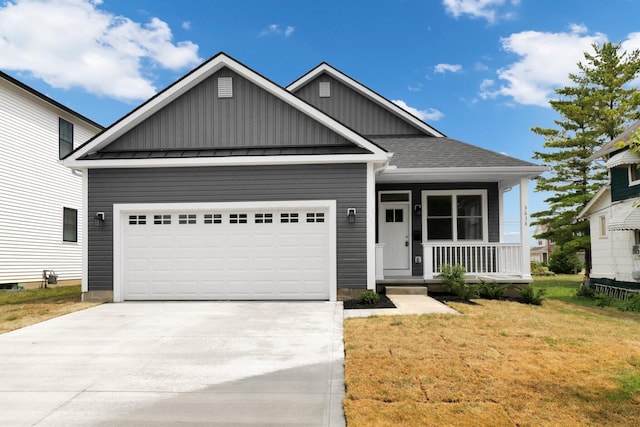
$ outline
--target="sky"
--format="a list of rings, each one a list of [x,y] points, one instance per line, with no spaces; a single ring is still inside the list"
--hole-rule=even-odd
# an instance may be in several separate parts
[[[552,127],[558,117],[548,104],[554,89],[569,84],[568,74],[578,72],[577,65],[594,43],[609,41],[622,44],[624,50],[640,49],[640,0],[325,0],[319,1],[219,0],[0,0],[0,70],[106,127],[210,57],[223,51],[283,87],[324,61],[416,115],[447,136],[532,162],[533,152],[543,150],[543,139],[530,131],[533,126]],[[518,240],[519,223],[518,194],[517,188],[505,197],[505,232],[508,240]],[[530,192],[530,212],[544,210],[546,194]]]

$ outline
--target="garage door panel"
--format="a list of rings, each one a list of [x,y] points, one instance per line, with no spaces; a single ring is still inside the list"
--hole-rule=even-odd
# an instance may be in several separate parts
[[[122,275],[124,299],[328,299],[331,261],[329,214],[328,208],[314,208],[311,213],[293,206],[283,209],[199,210],[180,212],[139,212],[123,214],[122,229]]]

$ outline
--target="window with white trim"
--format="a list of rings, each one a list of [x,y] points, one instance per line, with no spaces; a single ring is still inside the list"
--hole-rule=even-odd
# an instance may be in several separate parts
[[[629,185],[640,185],[640,169],[638,168],[639,164],[633,164],[628,166],[629,181]]]
[[[74,127],[73,123],[59,117],[59,158],[61,159],[65,157],[73,151],[73,145]]]
[[[77,209],[69,208],[64,207],[63,210],[63,241],[68,242],[77,242]]]
[[[488,225],[486,197],[486,191],[471,190],[439,191],[424,192],[424,204],[426,208],[425,222],[426,240],[475,241],[486,241]]]
[[[283,223],[298,223],[298,213],[281,213],[280,216],[280,222]]]
[[[320,212],[314,212],[312,213],[307,213],[306,216],[306,222],[309,223],[321,223],[325,222],[324,213]]]
[[[607,237],[607,225],[606,216],[603,215],[599,216],[599,222],[600,236],[598,237],[605,238]]]

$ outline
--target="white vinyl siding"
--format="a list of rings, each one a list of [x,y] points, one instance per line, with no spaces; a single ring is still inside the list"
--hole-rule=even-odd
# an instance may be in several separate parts
[[[81,279],[82,205],[82,178],[59,163],[59,117],[74,124],[74,143],[76,147],[91,137],[98,131],[68,113],[0,78],[0,188],[0,267],[0,283],[40,281],[44,269],[56,270],[60,280]],[[64,207],[76,209],[78,213],[78,224],[77,242],[63,242],[63,211]]]

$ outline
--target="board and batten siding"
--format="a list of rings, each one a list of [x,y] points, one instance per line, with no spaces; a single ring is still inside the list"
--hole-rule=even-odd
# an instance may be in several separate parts
[[[397,136],[410,135],[424,135],[424,132],[410,124],[366,97],[352,89],[330,75],[323,73],[297,90],[295,94],[310,104],[365,136],[372,136],[393,135]],[[330,82],[330,97],[319,97],[319,82]]]
[[[59,276],[59,280],[80,279],[82,264],[82,179],[59,162],[58,130],[60,117],[74,124],[74,146],[80,146],[98,131],[67,112],[52,105],[40,98],[0,78],[0,283],[22,283],[42,280],[42,270],[54,270]],[[78,242],[63,242],[63,207],[78,209]]]
[[[191,149],[263,147],[309,145],[353,145],[353,144],[321,124],[295,109],[275,96],[225,67],[217,72],[103,149],[104,152]],[[233,85],[233,98],[218,98],[218,77],[232,77]]]
[[[322,165],[251,166],[129,169],[94,169],[89,171],[89,216],[103,210],[106,214],[106,221],[100,229],[89,223],[88,274],[88,291],[113,290],[113,204],[152,203],[192,203],[321,200],[337,200],[337,280],[339,288],[366,288],[367,280],[366,215],[366,164],[328,164]],[[351,206],[357,209],[356,223],[348,223],[346,212]]]

